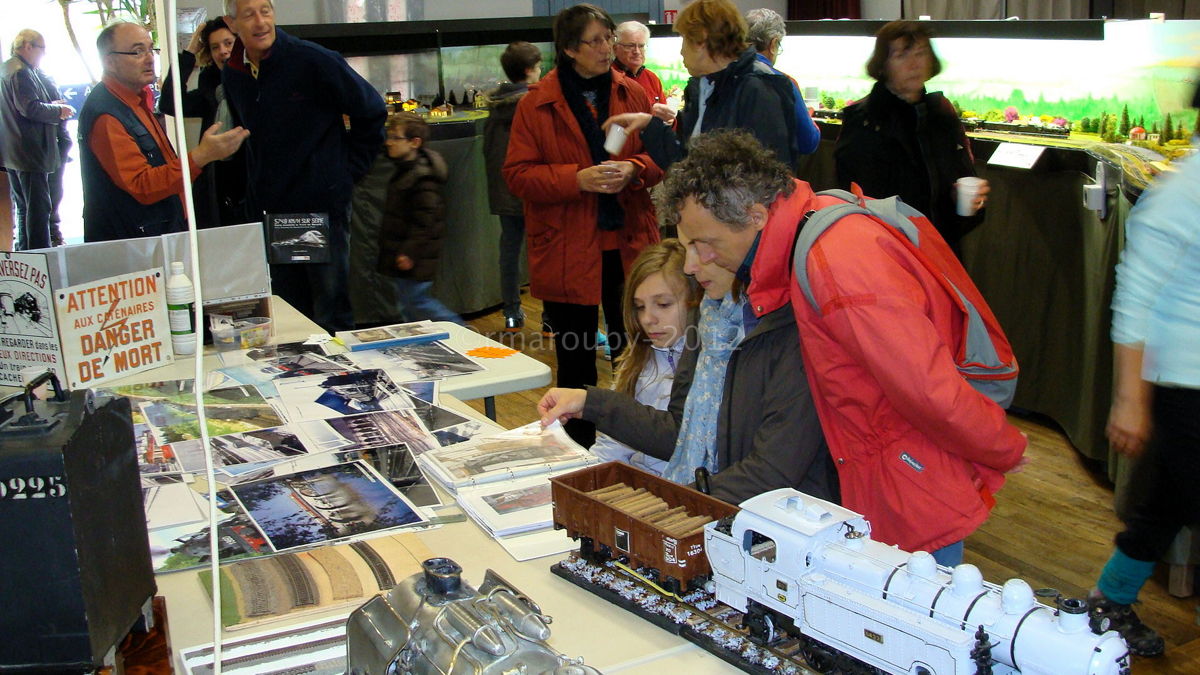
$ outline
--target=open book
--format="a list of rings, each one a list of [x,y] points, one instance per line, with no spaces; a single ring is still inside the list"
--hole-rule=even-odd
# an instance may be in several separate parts
[[[428,475],[456,493],[460,488],[528,476],[544,474],[597,463],[597,458],[570,438],[560,424],[556,422],[543,430],[538,422],[494,435],[477,437],[467,442],[428,451],[418,458]]]

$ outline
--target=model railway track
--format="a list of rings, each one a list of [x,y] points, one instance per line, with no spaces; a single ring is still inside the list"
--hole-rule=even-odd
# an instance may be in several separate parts
[[[791,636],[769,645],[763,645],[751,642],[748,629],[743,627],[744,614],[719,602],[705,591],[694,591],[681,597],[666,595],[639,575],[630,573],[617,567],[603,566],[572,557],[552,568],[554,573],[636,614],[662,628],[687,639],[742,670],[756,674],[817,675],[830,670],[814,668],[803,659],[807,644]],[[860,663],[861,669],[849,663],[840,665],[839,672],[854,675],[878,672]]]
[[[367,542],[351,542],[350,547],[357,552],[368,566],[373,575],[380,590],[384,591],[393,588],[396,584],[393,574],[386,562]]]
[[[311,606],[317,604],[318,594],[316,587],[304,564],[296,555],[288,555],[278,556],[274,559],[292,595],[293,607]]]
[[[231,572],[237,580],[241,591],[244,604],[243,614],[248,617],[264,616],[272,614],[272,596],[267,578],[258,566],[245,564],[232,566]]]

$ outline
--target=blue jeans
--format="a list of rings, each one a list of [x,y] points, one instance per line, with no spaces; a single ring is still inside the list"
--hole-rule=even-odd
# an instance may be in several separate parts
[[[499,250],[500,284],[505,318],[522,318],[520,291],[520,266],[522,249],[525,237],[525,221],[523,216],[500,215],[501,231]]]
[[[10,195],[12,200],[14,221],[16,225],[16,239],[14,250],[20,251],[46,248],[50,247],[50,220],[52,204],[49,178],[50,174],[43,172],[32,172],[9,169]]]
[[[348,290],[348,232],[347,213],[330,213],[330,263],[270,265],[272,290],[303,314],[331,333],[354,328],[355,322]]]
[[[461,317],[445,306],[442,302],[431,295],[430,290],[432,285],[432,281],[416,281],[400,277],[391,278],[401,304],[401,314],[406,322],[423,320],[448,321],[461,325],[466,325]]]
[[[963,562],[964,546],[964,541],[959,541],[932,552],[930,553],[938,564],[947,567],[955,567]]]

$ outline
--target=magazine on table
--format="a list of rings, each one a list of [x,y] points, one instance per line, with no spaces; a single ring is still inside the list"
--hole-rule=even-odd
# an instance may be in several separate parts
[[[449,338],[449,331],[433,325],[432,321],[427,320],[416,322],[404,323],[359,330],[339,331],[334,335],[352,352],[390,347],[428,343]]]
[[[570,438],[560,424],[556,422],[542,430],[538,421],[522,427],[490,436],[479,436],[467,442],[432,450],[421,455],[418,459],[427,470],[427,474],[454,492],[463,487],[541,474],[597,463],[597,458]]]

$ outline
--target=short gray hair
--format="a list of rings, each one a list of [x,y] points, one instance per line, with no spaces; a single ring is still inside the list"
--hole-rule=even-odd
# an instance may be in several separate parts
[[[106,56],[115,47],[115,32],[120,26],[127,25],[134,25],[143,28],[142,24],[126,19],[118,19],[105,26],[98,36],[96,41],[97,51],[101,57]]]
[[[746,15],[746,20],[749,28],[747,40],[755,46],[756,51],[763,52],[768,49],[774,39],[782,40],[786,35],[786,25],[782,16],[774,10],[767,8],[751,9]]]
[[[623,33],[629,33],[638,32],[648,40],[650,36],[650,29],[645,25],[637,21],[630,20],[622,23],[617,26],[615,32],[618,37]]]
[[[42,34],[35,30],[26,28],[18,32],[11,45],[10,52],[10,56],[16,56],[18,52],[25,47],[25,45],[43,38]]]
[[[235,17],[237,13],[237,9],[239,0],[224,0],[225,12],[225,16]],[[267,0],[273,9],[274,7],[273,0]]]
[[[742,231],[751,224],[750,209],[757,203],[769,208],[779,196],[791,195],[795,185],[787,166],[747,131],[740,129],[723,129],[693,136],[687,157],[672,165],[654,199],[657,212],[664,226],[678,227],[681,210],[689,196],[710,212],[714,218],[734,231]]]

